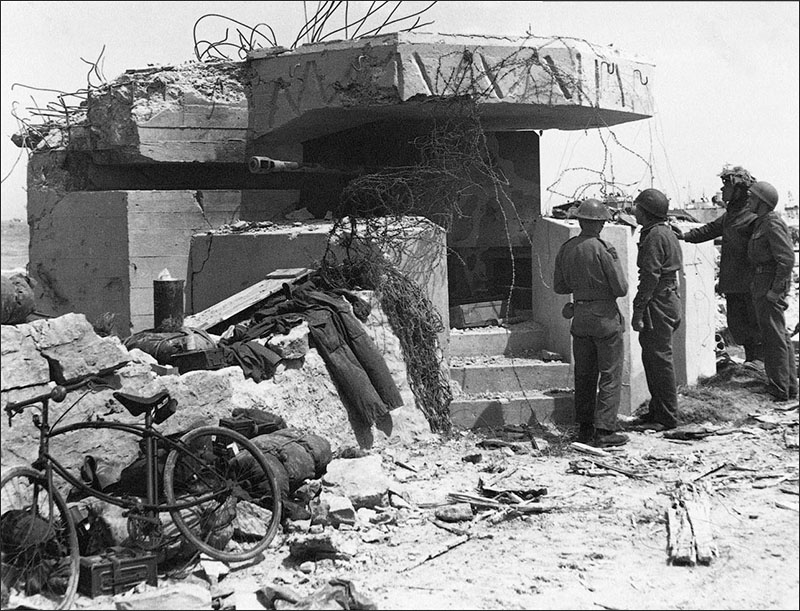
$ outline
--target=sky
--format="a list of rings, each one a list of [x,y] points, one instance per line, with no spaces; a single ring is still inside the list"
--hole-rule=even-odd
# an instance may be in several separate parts
[[[759,179],[769,181],[779,190],[780,206],[797,205],[800,138],[798,2],[489,2],[441,1],[424,14],[424,21],[434,21],[421,31],[462,34],[525,35],[575,37],[599,45],[613,45],[622,55],[655,64],[654,118],[612,127],[611,132],[545,130],[541,143],[542,201],[546,209],[566,202],[578,186],[591,180],[574,168],[600,169],[606,161],[612,164],[616,181],[628,184],[627,196],[651,186],[664,190],[676,208],[692,200],[709,199],[720,190],[719,172],[725,164],[745,166]],[[41,88],[72,92],[86,87],[91,63],[99,59],[104,77],[110,82],[128,69],[182,63],[194,59],[194,26],[200,17],[214,13],[249,25],[270,24],[280,45],[291,46],[305,18],[303,1],[216,2],[41,2],[1,1],[2,45],[0,199],[3,220],[25,217],[26,155],[9,140],[19,127],[12,113],[25,117],[27,107],[44,106],[55,97]],[[224,37],[226,20],[206,17],[201,23],[210,29],[205,37]],[[401,11],[411,12],[427,6],[429,2],[404,2]],[[370,3],[350,2],[352,15]],[[316,1],[304,4],[310,12]]]

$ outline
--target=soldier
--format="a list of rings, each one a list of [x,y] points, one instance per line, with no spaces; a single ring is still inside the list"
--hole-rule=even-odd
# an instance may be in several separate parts
[[[763,353],[755,309],[750,293],[750,285],[753,274],[753,267],[747,256],[747,246],[757,217],[748,207],[748,189],[756,181],[747,170],[739,166],[724,168],[720,174],[723,183],[722,196],[726,204],[726,211],[714,221],[682,234],[675,228],[678,238],[690,243],[699,243],[721,237],[721,250],[717,291],[725,296],[727,325],[735,342],[744,347],[746,362],[763,361]]]
[[[627,424],[628,430],[663,430],[676,427],[678,423],[677,387],[674,368],[672,342],[674,332],[681,323],[681,299],[678,292],[678,273],[682,266],[682,251],[676,235],[667,223],[668,200],[661,191],[650,188],[643,191],[634,199],[636,221],[642,227],[638,249],[637,264],[639,271],[638,289],[633,301],[632,327],[639,335],[646,380],[651,397],[646,415],[634,419]]]
[[[581,203],[575,215],[579,220],[581,233],[565,242],[556,256],[554,274],[554,291],[559,294],[572,294],[574,302],[565,306],[564,317],[572,318],[571,331],[573,348],[576,421],[579,425],[579,441],[599,447],[620,446],[628,441],[628,436],[616,432],[621,390],[621,378],[624,354],[622,318],[615,299],[627,295],[628,285],[614,249],[599,237],[605,222],[612,219],[609,209],[596,199],[588,199]]]
[[[787,300],[794,261],[793,246],[787,225],[774,209],[778,202],[778,194],[774,186],[764,181],[753,184],[749,189],[748,204],[757,218],[748,246],[748,255],[754,266],[751,291],[758,322],[764,342],[764,359],[765,371],[768,381],[766,390],[777,402],[797,398],[797,373],[793,347],[787,332],[784,313],[788,306]]]

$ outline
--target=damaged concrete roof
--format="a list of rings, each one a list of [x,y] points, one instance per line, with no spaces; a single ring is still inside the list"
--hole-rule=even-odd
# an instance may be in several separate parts
[[[89,97],[84,110],[56,131],[69,135],[47,145],[93,152],[100,163],[201,162],[243,163],[253,146],[293,145],[376,121],[415,122],[477,109],[485,129],[495,131],[558,129],[567,130],[607,126],[647,118],[653,114],[653,65],[621,56],[616,50],[575,39],[555,38],[474,36],[404,32],[350,40],[304,45],[291,51],[281,48],[257,49],[243,62],[220,61],[130,70]]]
[[[446,102],[466,95],[477,102],[486,129],[494,130],[545,129],[582,129],[611,125],[646,118],[653,114],[652,65],[623,57],[617,51],[573,39],[554,38],[474,36],[404,32],[346,41],[305,45],[287,53],[272,49],[256,50],[249,57],[254,73],[250,124],[252,137],[284,142],[298,141],[380,119],[425,118],[432,114],[431,102]]]

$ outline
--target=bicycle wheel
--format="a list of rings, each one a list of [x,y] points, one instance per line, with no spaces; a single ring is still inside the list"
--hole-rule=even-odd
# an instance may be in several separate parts
[[[0,479],[0,566],[2,585],[2,608],[36,608],[67,609],[72,603],[78,586],[80,558],[77,535],[73,519],[62,496],[54,489],[50,492],[44,474],[28,467],[15,467]]]
[[[230,429],[210,426],[194,429],[180,439],[181,448],[170,451],[164,470],[164,491],[169,505],[192,504],[186,508],[170,510],[174,523],[190,543],[213,558],[233,562],[247,560],[263,552],[274,538],[280,522],[281,499],[274,476],[262,452],[246,437]]]

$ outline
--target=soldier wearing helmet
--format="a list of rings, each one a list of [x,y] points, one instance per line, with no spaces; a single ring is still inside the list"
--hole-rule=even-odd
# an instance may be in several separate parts
[[[750,209],[757,217],[748,245],[748,256],[755,268],[751,284],[751,292],[758,323],[764,342],[764,366],[768,381],[766,391],[778,401],[785,401],[797,397],[798,390],[797,373],[793,347],[787,332],[784,312],[788,307],[786,297],[789,291],[794,259],[794,253],[788,226],[775,209],[779,199],[777,191],[769,182],[756,182],[749,187],[748,202]]]
[[[763,348],[754,306],[750,294],[750,286],[753,274],[753,267],[747,256],[747,246],[757,217],[747,206],[748,190],[756,179],[742,166],[725,167],[719,175],[723,183],[722,192],[723,198],[727,203],[725,212],[712,222],[689,231],[678,238],[691,243],[700,243],[721,237],[721,249],[717,290],[725,296],[727,325],[735,342],[744,347],[746,362],[763,361]]]
[[[650,188],[641,192],[634,200],[637,223],[642,226],[638,248],[637,262],[639,277],[637,292],[633,301],[632,328],[639,333],[639,340],[642,350],[642,360],[650,397],[647,414],[628,422],[628,428],[662,430],[677,427],[679,416],[672,344],[673,333],[679,327],[681,320],[681,299],[678,292],[678,273],[682,267],[682,251],[676,235],[667,223],[668,199],[660,190]]]
[[[599,237],[605,222],[613,218],[607,206],[595,199],[587,199],[581,203],[574,215],[579,221],[581,233],[563,243],[556,255],[553,288],[557,294],[572,294],[574,304],[566,304],[564,316],[572,319],[571,329],[574,364],[574,375],[576,419],[579,425],[579,441],[601,447],[624,445],[628,440],[627,436],[616,432],[621,390],[622,371],[624,354],[623,335],[624,329],[622,317],[616,303],[617,298],[627,295],[628,284],[615,250]]]

